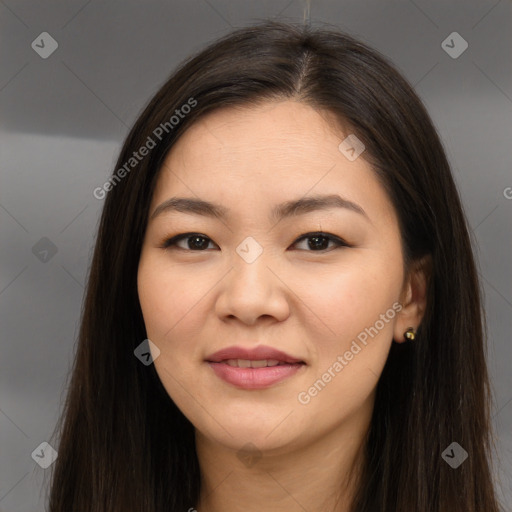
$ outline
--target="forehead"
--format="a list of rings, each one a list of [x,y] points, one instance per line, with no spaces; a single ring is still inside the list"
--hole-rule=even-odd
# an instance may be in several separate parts
[[[285,100],[264,103],[254,106],[224,108],[207,114],[191,125],[175,144],[167,156],[161,169],[153,199],[152,207],[172,195],[185,195],[227,204],[256,203],[260,206],[267,203],[277,203],[310,194],[338,193],[352,200],[366,205],[376,216],[393,215],[392,206],[369,164],[361,157],[351,162],[339,149],[339,144],[350,134],[331,113],[316,110],[306,104],[295,101]]]
[[[235,160],[247,160],[247,155],[255,156],[260,154],[261,158],[272,159],[280,158],[292,161],[295,153],[297,159],[306,157],[311,158],[321,153],[326,157],[338,148],[336,142],[342,134],[334,117],[330,112],[316,110],[301,102],[287,100],[263,102],[257,105],[223,108],[205,115],[190,127],[177,142],[172,151],[188,158],[200,158],[204,152],[197,152],[197,143],[199,138],[204,148]]]

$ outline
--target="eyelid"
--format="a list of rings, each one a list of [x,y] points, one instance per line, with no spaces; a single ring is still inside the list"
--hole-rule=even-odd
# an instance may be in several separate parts
[[[319,251],[310,250],[304,252],[316,252],[320,253],[329,252],[336,248],[347,247],[353,247],[353,246],[340,237],[331,233],[321,231],[309,232],[299,236],[291,245],[295,245],[305,239],[316,237],[320,237],[328,239],[336,244],[335,248],[318,250]],[[178,234],[172,237],[167,237],[160,243],[158,247],[167,250],[174,248],[180,250],[191,252],[204,252],[207,250],[197,250],[185,249],[176,246],[176,243],[184,239],[191,238],[195,236],[209,240],[212,243],[218,246],[210,237],[201,233],[192,232]]]

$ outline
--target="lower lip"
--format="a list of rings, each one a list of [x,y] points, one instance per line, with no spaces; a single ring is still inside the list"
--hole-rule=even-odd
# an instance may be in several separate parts
[[[235,386],[244,389],[261,389],[269,387],[281,381],[294,375],[304,364],[299,363],[293,364],[287,364],[270,367],[254,368],[233,367],[225,363],[207,362],[218,377]]]

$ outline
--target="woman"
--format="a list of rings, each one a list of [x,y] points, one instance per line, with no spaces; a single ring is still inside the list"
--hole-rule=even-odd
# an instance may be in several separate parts
[[[427,112],[409,85],[382,55],[343,33],[267,22],[229,34],[183,64],[153,98],[128,135],[110,180],[95,191],[95,197],[106,197],[90,273],[75,363],[59,431],[60,445],[50,494],[50,511],[265,511],[328,510],[339,512],[498,512],[490,461],[489,392],[479,285],[465,217],[443,148]]]

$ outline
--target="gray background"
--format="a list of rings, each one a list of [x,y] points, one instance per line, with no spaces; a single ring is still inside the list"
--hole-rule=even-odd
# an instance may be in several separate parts
[[[1,186],[0,190],[1,246],[0,300],[2,333],[0,351],[0,511],[27,512],[44,510],[46,473],[32,460],[31,453],[52,434],[61,406],[76,339],[85,280],[102,203],[92,195],[94,188],[103,184],[112,170],[122,141],[141,108],[181,60],[223,33],[266,17],[301,22],[308,11],[305,1],[291,0],[258,1],[200,0],[187,1],[81,0],[66,1],[0,0],[0,32]],[[327,21],[367,42],[391,58],[422,97],[444,141],[474,237],[489,323],[489,362],[496,402],[493,414],[500,460],[496,472],[499,494],[512,511],[512,378],[511,365],[512,271],[512,171],[512,61],[511,0],[473,1],[343,1],[313,0],[309,11],[312,23]],[[467,50],[455,60],[440,45],[455,30],[470,44]],[[48,32],[58,43],[58,49],[45,60],[30,47],[42,32]],[[32,248],[45,236],[58,250],[44,257]]]

